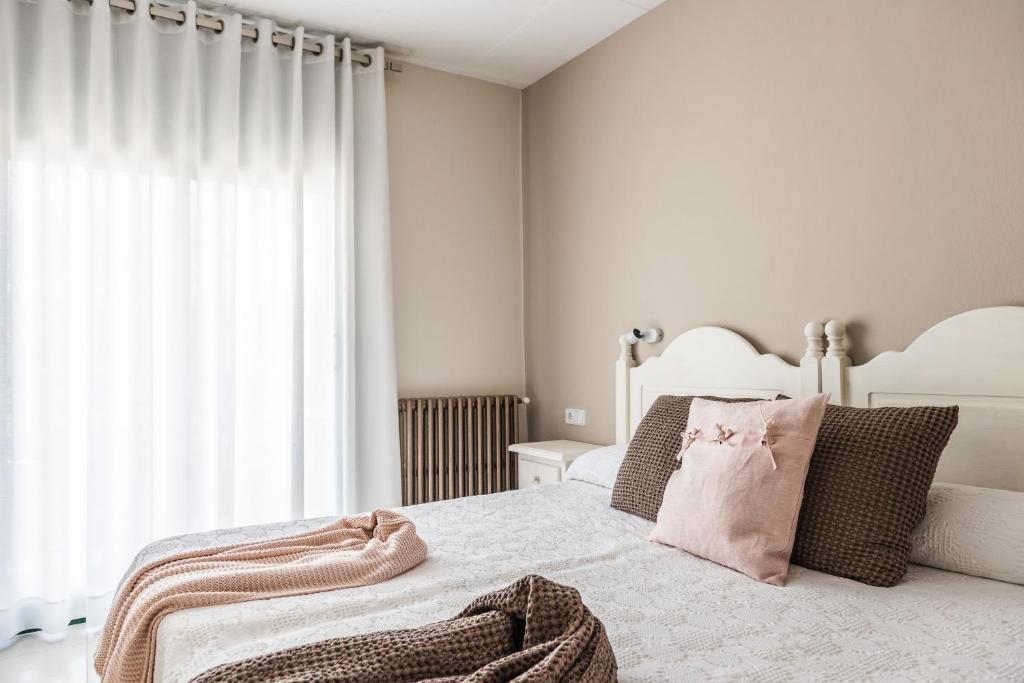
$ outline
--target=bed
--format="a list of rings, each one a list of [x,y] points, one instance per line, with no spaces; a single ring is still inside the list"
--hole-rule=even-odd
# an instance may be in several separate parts
[[[534,488],[403,508],[429,546],[427,561],[388,582],[360,588],[180,611],[163,620],[157,635],[156,679],[182,682],[216,665],[327,638],[428,623],[455,614],[475,597],[531,572],[577,588],[590,610],[605,623],[623,681],[719,680],[1024,680],[1024,586],[915,565],[898,586],[878,588],[794,566],[784,589],[759,583],[717,564],[645,540],[654,524],[609,507],[610,488],[573,480]],[[807,351],[797,366],[760,353],[740,336],[721,328],[696,328],[678,337],[661,355],[638,365],[625,345],[617,365],[617,434],[623,445],[655,398],[664,393],[768,397],[832,390],[833,400],[871,406],[943,401],[967,404],[958,431],[964,432],[944,453],[940,480],[1003,488],[1022,488],[1024,430],[1024,308],[1005,307],[968,313],[936,326],[901,354],[885,354],[863,366],[851,367],[842,324],[806,326]],[[144,548],[135,565],[183,549],[284,536],[327,523],[322,519],[226,530],[166,539]]]

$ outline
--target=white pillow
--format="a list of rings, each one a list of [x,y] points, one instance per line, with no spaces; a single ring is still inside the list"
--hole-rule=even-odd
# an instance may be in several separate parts
[[[622,444],[598,448],[585,453],[572,462],[566,473],[566,479],[575,479],[611,489],[614,485],[618,471],[626,452],[628,444]]]
[[[952,484],[933,484],[928,495],[926,516],[912,534],[910,562],[971,575],[1024,585],[1024,493]]]

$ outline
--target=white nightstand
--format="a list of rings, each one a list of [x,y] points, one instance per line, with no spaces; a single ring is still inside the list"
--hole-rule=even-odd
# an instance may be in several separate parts
[[[513,444],[508,449],[518,455],[518,488],[523,489],[534,486],[562,481],[569,466],[575,459],[584,453],[600,447],[600,445],[567,440],[548,441]]]

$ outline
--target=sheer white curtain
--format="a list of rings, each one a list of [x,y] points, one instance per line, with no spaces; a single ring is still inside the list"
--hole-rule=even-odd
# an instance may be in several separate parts
[[[341,513],[399,504],[383,56],[378,50],[370,67],[354,66],[347,40],[339,63],[331,36],[311,36],[325,45],[321,57],[271,45],[272,24],[260,21],[258,43],[241,37],[241,17],[225,15],[222,34],[196,28],[191,2],[183,25],[150,18],[147,0],[131,15],[109,8],[106,1],[2,0],[0,4],[0,564],[0,642],[25,628],[57,632],[82,615],[99,627],[110,592],[138,548],[154,538],[208,528]]]

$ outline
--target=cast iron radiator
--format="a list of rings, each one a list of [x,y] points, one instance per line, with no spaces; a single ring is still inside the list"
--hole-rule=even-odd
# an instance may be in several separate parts
[[[408,505],[515,489],[518,485],[515,455],[508,451],[509,445],[517,442],[519,430],[519,405],[523,400],[514,395],[494,395],[490,396],[474,396],[398,399],[403,504]]]

